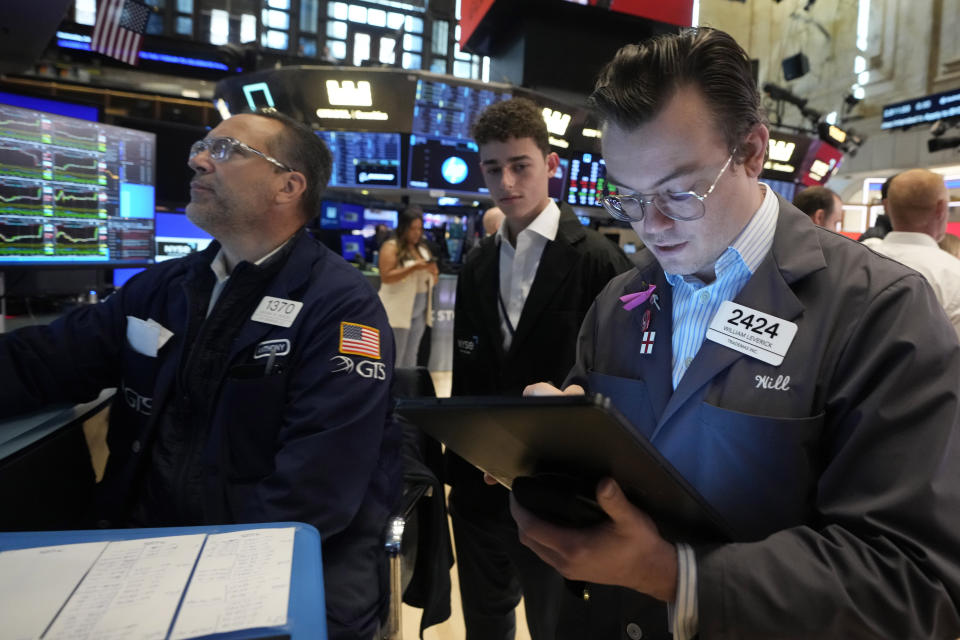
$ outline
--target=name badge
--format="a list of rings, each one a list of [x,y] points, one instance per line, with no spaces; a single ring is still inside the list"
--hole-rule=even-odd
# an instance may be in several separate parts
[[[261,301],[251,317],[252,320],[272,325],[288,328],[292,325],[303,306],[302,302],[278,298],[269,296],[265,296]]]
[[[781,364],[797,332],[797,324],[729,301],[724,301],[708,329],[706,338],[717,343],[772,365]]]
[[[255,348],[253,358],[255,359],[273,356],[282,356],[290,354],[290,341],[287,339],[276,339],[259,343]]]

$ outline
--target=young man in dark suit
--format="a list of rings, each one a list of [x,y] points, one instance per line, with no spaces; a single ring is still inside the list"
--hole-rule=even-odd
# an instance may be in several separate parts
[[[597,294],[612,277],[631,268],[631,263],[617,247],[598,233],[582,226],[569,206],[555,203],[548,195],[548,181],[560,162],[556,153],[550,151],[546,126],[537,107],[526,99],[513,99],[491,105],[474,124],[473,135],[479,146],[483,175],[494,201],[506,215],[497,232],[483,239],[468,259],[458,278],[454,328],[453,395],[520,395],[526,385],[543,379],[563,381],[575,360],[576,338],[581,322]],[[554,638],[559,603],[565,589],[562,577],[518,541],[516,526],[509,515],[506,489],[485,484],[481,472],[450,453],[447,478],[452,487],[450,500],[467,640],[513,640],[515,628],[514,610],[523,594],[530,633],[534,640]]]

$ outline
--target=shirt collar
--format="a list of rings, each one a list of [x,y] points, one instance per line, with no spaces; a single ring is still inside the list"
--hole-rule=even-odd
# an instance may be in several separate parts
[[[227,269],[226,257],[221,246],[210,264],[210,267],[214,274],[218,283],[223,283],[231,276]],[[254,266],[259,266],[265,263],[280,251],[292,240],[293,235],[280,245],[254,262]]]
[[[890,231],[883,239],[883,243],[888,243],[906,245],[924,246],[940,249],[936,242],[929,234],[917,232]]]
[[[532,231],[544,237],[549,241],[554,241],[558,232],[560,217],[560,209],[554,200],[550,199],[547,205],[527,227],[521,231],[519,235],[527,231]],[[497,240],[498,244],[507,239],[507,220],[504,218],[497,232]]]
[[[760,183],[764,196],[760,206],[746,225],[717,260],[714,266],[717,279],[722,279],[725,272],[739,263],[743,265],[752,276],[772,247],[779,211],[779,202],[772,189],[767,185]],[[666,279],[672,287],[689,280],[700,281],[696,276],[684,276],[665,272]]]

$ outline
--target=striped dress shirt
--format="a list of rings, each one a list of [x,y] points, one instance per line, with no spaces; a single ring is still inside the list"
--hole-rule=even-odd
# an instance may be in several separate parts
[[[673,290],[672,316],[673,326],[672,340],[673,356],[672,380],[674,391],[693,361],[702,344],[709,326],[722,303],[733,300],[756,270],[772,246],[779,210],[779,202],[772,189],[763,184],[765,194],[762,203],[749,222],[715,263],[716,279],[707,286],[697,277],[664,273]],[[678,573],[676,600],[668,609],[674,640],[691,640],[698,632],[697,569],[693,548],[686,544],[677,543]]]

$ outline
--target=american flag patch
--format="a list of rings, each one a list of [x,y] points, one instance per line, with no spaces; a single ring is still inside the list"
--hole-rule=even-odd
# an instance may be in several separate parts
[[[378,329],[364,325],[347,322],[341,322],[339,352],[345,354],[352,354],[365,356],[380,359],[380,333]]]

